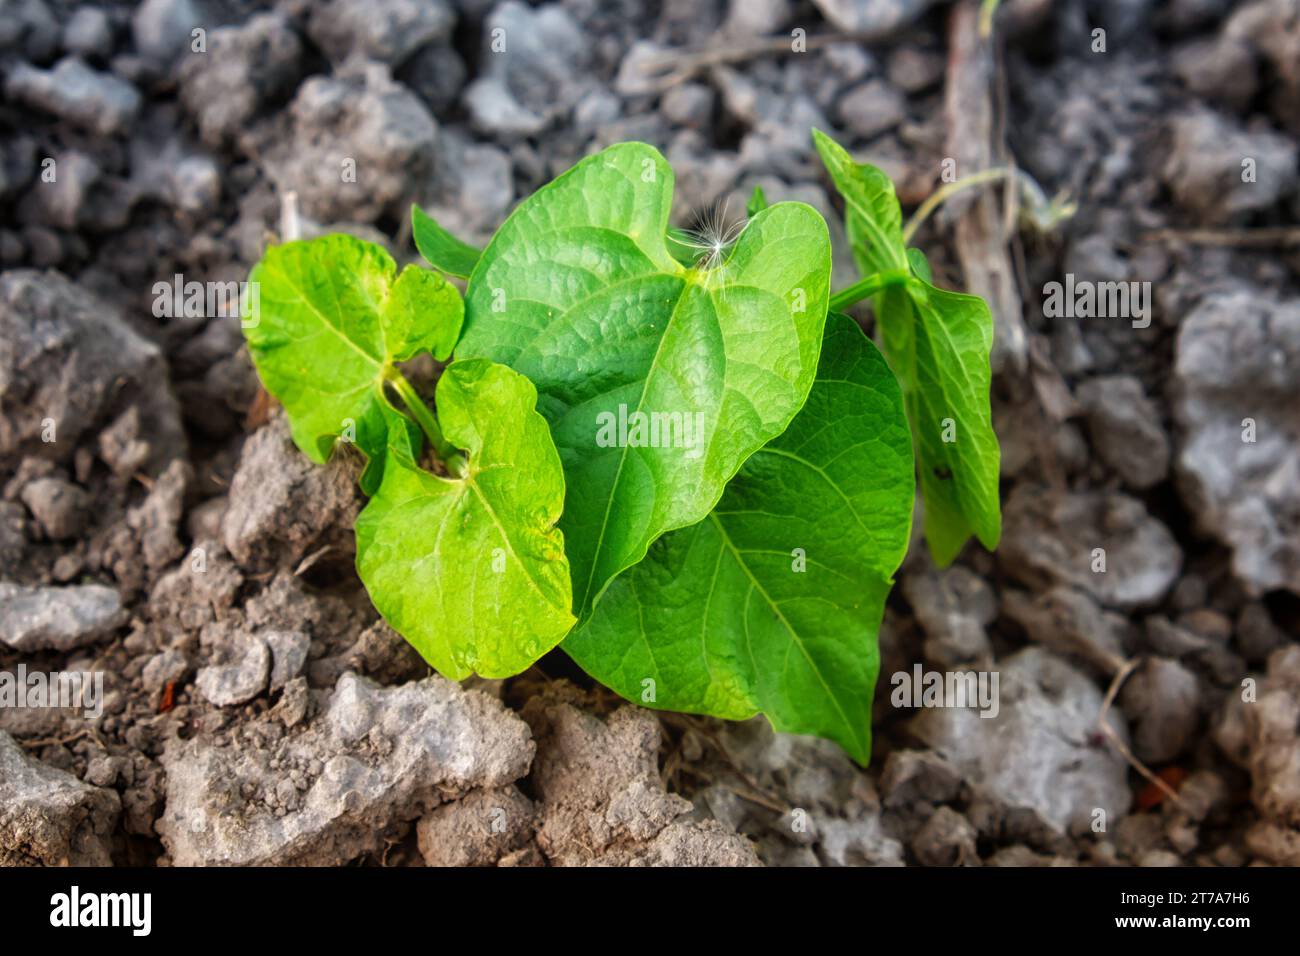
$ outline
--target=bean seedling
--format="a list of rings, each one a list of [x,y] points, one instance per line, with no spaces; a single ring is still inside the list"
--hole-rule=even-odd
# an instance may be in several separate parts
[[[925,256],[905,245],[898,202],[888,178],[815,131],[815,145],[846,205],[846,228],[863,279],[832,295],[830,231],[821,215],[806,204],[751,198],[744,228],[707,247],[669,224],[674,174],[650,145],[625,142],[588,157],[520,203],[482,251],[455,238],[419,209],[412,210],[415,243],[432,270],[397,266],[382,248],[341,234],[272,247],[249,277],[260,285],[260,320],[245,328],[251,353],[266,389],[283,403],[298,448],[321,463],[342,440],[367,458],[359,483],[370,499],[356,521],[357,569],[377,609],[444,677],[510,677],[558,645],[594,678],[633,702],[738,720],[763,712],[778,730],[828,737],[863,764],[869,759],[871,702],[879,665],[877,637],[888,593],[908,547],[918,472],[929,548],[937,564],[949,564],[972,534],[991,549],[999,538],[998,451],[989,411],[991,316],[982,299],[935,288]],[[406,362],[423,353],[445,362],[431,409],[404,371]],[[869,297],[882,350],[842,310]],[[446,276],[466,280],[464,298]]]

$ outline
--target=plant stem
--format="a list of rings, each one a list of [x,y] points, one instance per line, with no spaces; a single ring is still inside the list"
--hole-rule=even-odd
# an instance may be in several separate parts
[[[871,275],[860,280],[832,295],[829,307],[831,311],[840,311],[856,303],[872,296],[885,288],[906,283],[909,274],[904,270],[892,270]]]
[[[917,209],[904,228],[902,236],[905,245],[909,243],[918,229],[940,204],[953,195],[970,187],[1007,178],[1016,175],[1016,170],[1009,167],[1001,166],[983,170],[946,184],[931,194]]]
[[[408,410],[414,417],[432,446],[437,457],[451,472],[459,477],[463,476],[464,466],[464,458],[457,449],[448,442],[443,435],[435,417],[403,374],[395,368],[390,368],[384,376],[395,388]]]
[[[994,18],[1001,0],[982,0],[979,15],[979,34],[981,38],[987,39],[992,34]]]

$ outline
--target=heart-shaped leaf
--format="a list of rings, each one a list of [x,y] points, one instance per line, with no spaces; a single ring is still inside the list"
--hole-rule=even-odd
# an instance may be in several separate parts
[[[815,209],[798,203],[778,203],[755,215],[729,249],[704,249],[698,265],[682,265],[671,255],[665,238],[672,197],[672,171],[657,151],[643,144],[627,142],[586,158],[521,204],[496,234],[472,273],[466,295],[466,328],[457,356],[485,356],[527,374],[539,390],[539,409],[550,423],[564,465],[568,492],[562,523],[573,569],[575,607],[585,615],[612,577],[642,559],[650,543],[666,531],[703,520],[746,458],[784,430],[805,400],[814,377],[829,295],[830,253],[827,226]]]
[[[380,487],[356,519],[357,569],[380,613],[445,677],[460,680],[474,673],[495,679],[519,673],[558,643],[572,626],[570,576],[563,535],[556,527],[564,497],[564,475],[545,420],[534,410],[538,394],[526,377],[481,359],[455,362],[444,371],[436,388],[436,406],[442,433],[449,442],[467,452],[466,474],[448,479],[428,472],[412,459],[410,445],[393,442]]]
[[[877,634],[893,576],[907,550],[915,485],[911,442],[898,383],[880,354],[849,318],[832,312],[812,394],[787,431],[749,459],[713,511],[702,523],[667,534],[653,545],[646,560],[617,577],[587,620],[561,645],[589,674],[629,699],[659,708],[740,719],[762,711],[778,730],[819,735],[838,741],[861,764],[869,759],[871,706],[878,665]]]
[[[459,292],[437,273],[409,265],[399,275],[392,257],[378,245],[336,233],[309,241],[292,242],[270,248],[249,275],[252,290],[243,325],[251,356],[265,388],[285,406],[295,444],[316,463],[324,463],[339,438],[353,442],[370,460],[360,485],[369,494],[378,485],[390,425],[410,422],[385,399],[383,387],[394,371],[394,364],[426,351],[443,360],[451,353],[462,326],[463,308]]]

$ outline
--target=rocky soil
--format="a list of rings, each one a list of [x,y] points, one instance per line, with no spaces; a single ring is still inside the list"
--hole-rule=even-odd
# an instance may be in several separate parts
[[[978,43],[972,4],[920,0],[564,0],[531,6],[512,0],[144,0],[143,4],[0,0],[0,670],[103,672],[102,712],[0,706],[0,864],[745,865],[1300,865],[1300,243],[1292,226],[1300,212],[1300,4],[1293,0],[1003,0],[994,48]],[[594,148],[632,138],[656,144],[676,168],[678,223],[728,197],[737,215],[752,187],[837,212],[809,145],[809,126],[827,129],[894,177],[909,208],[936,188],[948,157],[966,170],[1014,159],[1048,197],[1066,190],[1078,211],[1055,219],[1027,194],[1010,236],[997,190],[964,194],[920,230],[941,284],[985,294],[998,314],[994,420],[1003,444],[1005,538],[996,556],[971,546],[952,569],[935,571],[917,540],[886,614],[872,766],[862,771],[828,743],[773,734],[762,719],[740,724],[642,710],[593,685],[558,652],[513,681],[452,684],[435,675],[378,619],[352,569],[356,462],[308,463],[259,389],[234,316],[162,307],[157,283],[240,281],[279,229],[283,196],[295,192],[304,232],[351,230],[412,259],[406,211],[413,200],[468,240],[483,241],[517,201]],[[925,669],[998,671],[1000,713],[893,707],[890,674]],[[1045,315],[1045,284],[1074,279],[1151,283],[1150,321]],[[704,48],[739,51],[718,62],[689,57]],[[808,53],[789,52],[793,29],[806,30]]]

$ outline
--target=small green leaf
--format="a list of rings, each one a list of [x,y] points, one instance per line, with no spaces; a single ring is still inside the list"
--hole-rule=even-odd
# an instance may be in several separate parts
[[[468,278],[478,261],[482,251],[450,234],[418,206],[412,204],[412,222],[415,245],[421,256],[436,269],[459,278]]]
[[[243,329],[261,382],[286,408],[295,444],[315,462],[324,463],[339,438],[351,439],[370,461],[361,483],[367,494],[377,486],[391,426],[410,423],[386,398],[382,386],[396,363],[426,351],[443,360],[450,354],[464,318],[459,292],[438,274],[409,265],[398,275],[395,262],[382,247],[338,233],[309,241],[292,242],[270,248],[249,275],[256,293],[256,315],[248,304]]]
[[[741,720],[763,711],[777,730],[825,736],[838,742],[861,764],[869,759],[872,698],[879,664],[877,636],[886,597],[908,546],[915,486],[912,445],[898,384],[882,356],[849,318],[831,314],[816,381],[806,404],[784,433],[747,461],[711,514],[699,524],[667,534],[653,545],[646,559],[614,580],[592,614],[561,645],[590,675],[631,700],[655,707]]]
[[[471,277],[466,295],[467,322],[458,357],[483,356],[511,366],[537,383],[540,410],[550,424],[565,467],[568,494],[562,523],[574,574],[575,606],[583,617],[612,578],[643,558],[650,542],[666,531],[703,520],[745,458],[783,431],[805,400],[814,378],[829,294],[830,254],[827,225],[817,212],[804,204],[780,202],[755,216],[715,269],[689,268],[673,258],[665,238],[673,184],[672,171],[657,151],[644,144],[627,142],[586,158],[521,204],[494,236]]]
[[[924,254],[919,249],[911,248],[906,251],[911,272],[926,283],[933,283],[932,270]]]
[[[936,564],[949,564],[972,533],[991,551],[1000,539],[999,446],[991,424],[989,358],[993,332],[992,317],[983,299],[934,288],[929,264],[920,250],[903,248],[900,207],[889,177],[873,166],[856,163],[841,146],[814,129],[814,143],[847,207],[847,232],[863,277],[910,272],[905,282],[887,284],[873,299],[882,347],[902,385],[916,444],[927,541]]]
[[[892,180],[875,166],[855,162],[847,151],[824,133],[814,129],[812,134],[815,146],[833,182],[846,204],[846,229],[854,257],[864,277],[878,273],[908,269],[908,262],[902,237],[902,217]]]
[[[482,359],[455,362],[445,370],[435,390],[438,416],[445,439],[468,453],[467,475],[459,479],[440,477],[420,468],[407,447],[392,446],[380,487],[357,518],[357,569],[380,613],[444,676],[458,680],[475,673],[495,679],[519,673],[558,643],[573,625],[570,576],[563,535],[556,527],[565,494],[561,463],[544,420],[535,410],[537,392],[526,377]]]
[[[874,304],[882,345],[902,385],[916,445],[922,497],[925,504],[925,533],[934,562],[941,567],[952,561],[972,533],[990,550],[995,549],[1000,538],[999,468],[1000,450],[991,422],[989,357],[994,327],[988,305],[979,297],[938,289],[926,280],[930,270],[923,257],[911,250],[921,266],[907,286],[890,286],[875,297]]]
[[[756,185],[747,204],[746,209],[747,217],[752,219],[760,212],[767,208],[769,204],[761,185]]]

